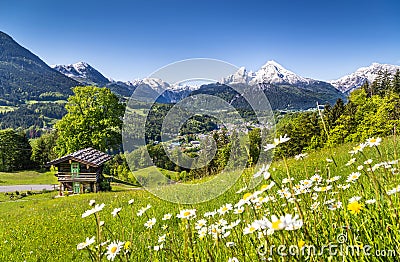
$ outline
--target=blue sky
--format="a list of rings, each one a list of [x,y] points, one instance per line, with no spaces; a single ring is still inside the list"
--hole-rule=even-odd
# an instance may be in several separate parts
[[[268,60],[274,60],[298,74],[307,77],[324,80],[335,79],[374,62],[400,64],[400,1],[395,0],[389,1],[341,1],[302,1],[298,0],[254,1],[181,0],[83,1],[72,0],[64,1],[33,1],[1,0],[0,5],[0,30],[9,34],[22,45],[33,52],[49,64],[68,64],[80,61],[86,61],[107,76],[119,80],[130,80],[144,77],[161,67],[174,61],[196,57],[204,57],[220,59],[255,71]]]

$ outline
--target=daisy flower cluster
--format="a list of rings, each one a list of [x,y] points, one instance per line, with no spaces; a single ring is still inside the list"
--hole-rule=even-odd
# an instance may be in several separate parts
[[[312,173],[301,168],[295,173],[290,173],[288,168],[281,168],[288,172],[281,174],[267,164],[262,165],[251,176],[262,179],[262,185],[250,191],[247,184],[232,194],[229,200],[222,203],[201,208],[185,206],[158,214],[151,204],[135,207],[133,199],[111,211],[110,218],[120,222],[124,230],[126,225],[122,223],[123,211],[130,210],[134,216],[128,222],[132,224],[131,235],[124,234],[130,231],[125,229],[121,234],[106,235],[102,227],[107,228],[98,213],[104,209],[104,204],[97,205],[94,200],[89,202],[92,208],[84,212],[82,217],[95,216],[98,227],[97,235],[90,237],[77,245],[77,250],[88,250],[92,257],[113,261],[117,258],[122,261],[135,261],[139,252],[149,252],[143,255],[153,261],[243,261],[261,261],[281,258],[276,254],[265,254],[260,251],[261,247],[267,248],[277,244],[295,244],[300,248],[308,244],[314,244],[320,241],[322,236],[326,236],[346,230],[356,237],[351,240],[359,244],[357,238],[368,228],[376,224],[380,226],[377,232],[385,231],[387,235],[396,232],[397,213],[393,213],[380,222],[376,219],[385,214],[386,210],[396,210],[397,195],[400,191],[400,185],[389,187],[387,181],[394,185],[398,184],[398,160],[379,160],[365,157],[367,153],[376,149],[383,141],[379,138],[371,138],[350,150],[350,160],[338,168],[345,170],[338,173],[328,168],[324,171],[317,169]],[[273,143],[266,146],[264,150],[270,150],[291,139],[286,135],[275,139]],[[312,157],[305,153],[297,156],[293,159],[306,161]],[[146,243],[146,251],[135,246],[135,240]],[[329,163],[336,162],[329,158],[327,166],[324,157],[324,165],[329,167]],[[326,240],[331,243],[334,238]]]

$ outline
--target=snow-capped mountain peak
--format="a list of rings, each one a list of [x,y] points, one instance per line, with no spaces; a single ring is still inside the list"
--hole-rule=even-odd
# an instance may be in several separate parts
[[[349,92],[361,86],[367,81],[370,83],[374,81],[379,74],[380,71],[383,72],[387,70],[391,75],[395,74],[397,70],[400,70],[400,66],[387,64],[382,64],[374,62],[370,66],[364,67],[359,68],[354,72],[350,74],[336,80],[329,81],[334,87],[343,92]]]
[[[52,68],[57,70],[61,72],[67,76],[72,77],[87,77],[88,71],[91,71],[89,70],[93,69],[88,63],[84,62],[78,62],[78,63],[66,65],[51,65]]]
[[[78,62],[78,63],[66,65],[51,65],[52,68],[67,76],[76,80],[83,83],[94,83],[102,85],[104,85],[110,82],[109,80],[98,71],[87,63],[85,62]]]
[[[257,71],[252,81],[254,83],[260,83],[283,84],[307,84],[311,81],[309,79],[299,76],[291,71],[286,69],[282,66],[273,60],[270,60]]]
[[[247,72],[246,68],[244,67],[240,67],[237,72],[224,78],[223,78],[221,82],[225,84],[248,84],[253,78],[253,73],[251,72]]]
[[[279,84],[302,85],[310,83],[311,79],[306,78],[299,76],[291,71],[286,69],[274,60],[270,60],[265,64],[257,71],[255,73],[249,72],[243,67],[239,68],[237,72],[223,79],[221,83],[229,84],[233,84],[242,83],[246,84],[255,85],[260,83]]]
[[[138,79],[131,81],[128,82],[129,85],[134,86],[146,85],[155,90],[158,92],[162,92],[170,87],[170,85],[162,80],[157,78],[145,78],[141,79]]]

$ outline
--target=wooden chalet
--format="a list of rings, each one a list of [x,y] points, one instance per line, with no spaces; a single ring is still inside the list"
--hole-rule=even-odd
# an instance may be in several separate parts
[[[49,162],[48,161],[47,166],[56,166],[58,171],[54,176],[57,176],[60,184],[60,196],[65,191],[76,194],[90,192],[98,192],[100,189],[100,184],[104,178],[102,174],[103,164],[112,158],[111,156],[98,150],[91,148],[85,148]]]

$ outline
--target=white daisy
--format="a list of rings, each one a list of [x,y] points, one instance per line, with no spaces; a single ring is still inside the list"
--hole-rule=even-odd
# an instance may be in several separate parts
[[[85,241],[86,242],[79,243],[77,246],[77,250],[80,250],[85,248],[89,246],[95,242],[95,237],[93,236],[92,238],[88,238],[88,236]]]
[[[156,223],[156,218],[152,218],[148,220],[144,225],[147,229],[151,229]]]
[[[117,216],[119,212],[120,212],[122,208],[116,208],[110,213],[114,216],[113,217]]]
[[[115,257],[118,255],[122,248],[124,244],[124,242],[116,241],[112,242],[111,243],[107,248],[106,255],[106,256],[108,260],[114,261]]]

